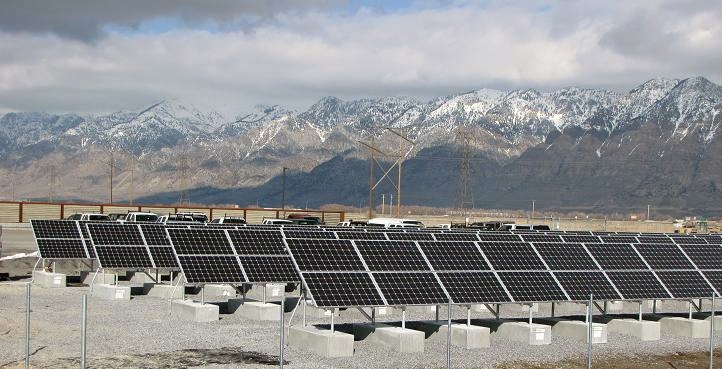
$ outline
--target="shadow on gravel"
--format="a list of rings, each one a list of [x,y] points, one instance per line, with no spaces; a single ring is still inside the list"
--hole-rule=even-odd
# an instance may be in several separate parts
[[[244,351],[240,348],[232,347],[226,347],[217,349],[191,349],[154,353],[98,358],[87,358],[87,368],[172,368],[196,367],[213,364],[255,364],[279,366],[279,357],[255,352]],[[80,363],[79,358],[63,358],[39,367],[60,368],[77,368]],[[284,364],[289,363],[285,359]]]

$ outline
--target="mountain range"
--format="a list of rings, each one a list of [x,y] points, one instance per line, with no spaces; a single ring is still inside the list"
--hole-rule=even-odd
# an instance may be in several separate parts
[[[464,202],[477,208],[527,209],[534,200],[538,209],[572,212],[620,213],[641,212],[648,204],[664,214],[722,215],[722,146],[716,132],[722,119],[722,87],[702,77],[682,79],[652,79],[627,92],[570,87],[554,91],[527,89],[504,91],[484,89],[423,101],[405,96],[346,101],[326,96],[305,111],[295,111],[274,105],[263,105],[235,116],[202,110],[177,100],[158,101],[142,108],[97,115],[28,112],[6,113],[0,119],[0,186],[4,199],[75,199],[108,202],[112,187],[115,201],[174,203],[183,198],[194,203],[275,206],[281,205],[281,172],[286,167],[286,204],[313,207],[332,203],[364,207],[368,199],[370,148],[372,140],[378,165],[374,164],[376,181],[402,155],[402,204],[447,207],[458,205],[460,173],[468,173],[469,195]],[[384,179],[377,190],[378,203],[382,193],[396,193],[390,181]],[[388,173],[392,179],[398,175],[395,166]]]

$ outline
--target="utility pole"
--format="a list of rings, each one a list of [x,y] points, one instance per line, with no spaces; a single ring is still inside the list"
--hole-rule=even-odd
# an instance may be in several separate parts
[[[391,209],[393,209],[393,193],[391,193],[390,196],[390,202],[389,215],[391,215]]]
[[[109,203],[112,204],[113,202],[113,187],[114,167],[115,166],[114,159],[114,153],[112,150],[110,153],[110,199]]]
[[[647,220],[650,220],[650,206],[648,203],[647,210]]]
[[[531,218],[534,219],[535,211],[535,200],[532,200],[532,207]]]
[[[373,204],[374,182],[374,178],[373,173],[375,158],[375,132],[372,127],[371,132],[370,163],[369,186],[369,197],[368,216],[369,220],[373,218]]]
[[[466,217],[466,209],[474,207],[472,186],[471,179],[471,167],[470,163],[471,157],[471,133],[467,127],[459,127],[456,131],[456,138],[458,149],[460,152],[461,161],[459,163],[459,170],[457,188],[457,206],[464,217]]]
[[[49,202],[52,203],[54,199],[55,194],[55,190],[57,178],[56,171],[56,167],[53,163],[50,168],[50,172],[49,191]]]
[[[283,212],[283,216],[285,219],[285,204],[286,184],[286,170],[289,168],[283,167],[282,170],[282,203],[281,207]]]

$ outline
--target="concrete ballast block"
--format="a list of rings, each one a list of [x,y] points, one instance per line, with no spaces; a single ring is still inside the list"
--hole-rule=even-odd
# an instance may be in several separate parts
[[[278,321],[280,318],[281,308],[280,304],[265,303],[258,301],[246,301],[244,302],[240,299],[229,300],[229,311],[234,311],[241,316],[248,319],[258,321]]]
[[[216,299],[221,298],[236,297],[236,290],[232,286],[223,284],[218,285],[216,284],[208,284],[203,286],[203,293],[205,299]]]
[[[655,321],[647,321],[643,320],[641,321],[633,319],[612,319],[607,324],[607,328],[609,332],[617,333],[630,336],[636,337],[643,341],[655,341],[660,339],[660,323]]]
[[[354,324],[354,336],[364,337],[372,343],[390,348],[398,352],[408,353],[413,352],[423,352],[425,335],[424,332],[398,327],[395,327],[383,324],[373,324],[368,323],[364,324]]]
[[[145,283],[144,288],[145,294],[149,296],[154,297],[165,299],[181,299],[181,300],[185,298],[185,290],[183,286],[175,286],[158,284],[150,283]]]
[[[321,356],[329,358],[338,357],[352,357],[354,350],[354,336],[350,334],[336,331],[332,333],[330,330],[318,329],[313,326],[299,327],[301,326],[292,326],[287,329],[287,345],[297,347],[309,350]]]
[[[664,317],[659,320],[662,330],[666,334],[694,338],[709,338],[710,328],[710,320],[705,320],[691,319],[679,317]]]
[[[714,320],[714,330],[717,331],[722,331],[722,316],[715,315]],[[710,316],[709,316],[704,320],[710,321],[712,317]]]
[[[210,322],[219,320],[219,308],[217,305],[209,304],[203,304],[189,300],[172,300],[171,307],[172,315],[180,319],[198,322]]]
[[[117,279],[116,274],[110,273],[97,273],[93,271],[91,272],[81,272],[80,275],[83,283],[88,285],[93,284],[113,284],[117,283]]]
[[[131,290],[129,286],[121,286],[105,284],[94,284],[92,291],[92,295],[103,299],[110,300],[122,300],[129,301],[131,297]]]
[[[552,334],[577,339],[581,341],[588,342],[588,324],[581,321],[576,321],[560,320],[552,325]],[[606,324],[596,323],[592,323],[592,344],[603,343],[607,343],[607,328]]]
[[[33,284],[46,288],[61,288],[66,287],[66,275],[64,274],[47,272],[38,270],[34,270],[33,273]]]
[[[468,349],[486,348],[490,347],[490,328],[472,325],[468,326],[464,324],[451,323],[451,344]],[[441,321],[419,321],[406,323],[408,327],[419,330],[431,335],[439,335],[445,340],[448,335],[448,326],[447,322]]]
[[[531,326],[526,322],[503,322],[498,328],[495,334],[507,339],[519,342],[524,342],[530,345],[547,345],[551,343],[551,326],[540,324],[532,324]]]

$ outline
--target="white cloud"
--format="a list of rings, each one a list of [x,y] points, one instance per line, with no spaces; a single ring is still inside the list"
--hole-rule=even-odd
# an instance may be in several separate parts
[[[69,111],[98,112],[143,106],[163,98],[176,97],[203,106],[226,106],[237,112],[262,102],[304,108],[326,94],[348,98],[402,94],[429,97],[485,87],[500,88],[528,87],[553,88],[570,85],[627,89],[655,76],[682,77],[701,75],[716,81],[722,80],[721,25],[722,5],[716,2],[698,2],[684,8],[662,0],[638,3],[595,1],[591,2],[511,3],[456,4],[444,7],[422,7],[387,13],[364,10],[347,14],[313,11],[275,14],[275,21],[245,31],[213,32],[190,28],[178,28],[162,33],[110,34],[91,43],[47,34],[0,32],[0,110]]]

